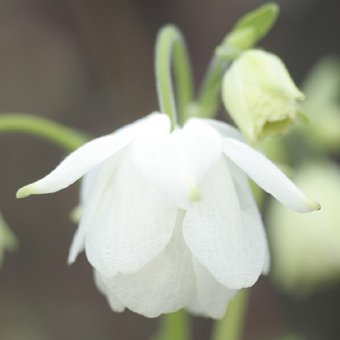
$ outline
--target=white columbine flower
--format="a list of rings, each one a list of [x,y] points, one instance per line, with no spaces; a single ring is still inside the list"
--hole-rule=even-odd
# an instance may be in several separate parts
[[[85,249],[88,260],[94,268],[97,286],[106,295],[113,310],[122,312],[125,307],[150,318],[185,307],[194,312],[216,318],[222,317],[228,301],[236,290],[253,285],[262,272],[268,272],[269,258],[266,238],[260,215],[248,185],[247,175],[285,205],[300,212],[307,212],[318,208],[318,204],[311,201],[263,155],[243,143],[237,130],[226,124],[217,121],[192,118],[184,126],[171,131],[169,118],[166,114],[154,113],[109,135],[98,138],[86,144],[68,156],[57,168],[44,178],[19,190],[18,197],[25,197],[29,195],[55,192],[68,186],[86,174],[81,191],[82,217],[70,250],[69,263],[74,262],[78,253]]]

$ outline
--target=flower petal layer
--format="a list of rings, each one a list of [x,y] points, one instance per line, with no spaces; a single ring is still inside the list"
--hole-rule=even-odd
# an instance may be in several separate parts
[[[316,202],[311,200],[292,182],[269,160],[264,155],[243,143],[231,138],[224,138],[224,153],[229,158],[245,172],[256,183],[263,189],[270,194],[287,207],[302,213],[320,209],[320,205]]]
[[[125,307],[117,297],[112,291],[108,291],[105,280],[102,277],[95,269],[94,271],[94,275],[95,283],[98,289],[102,294],[106,295],[107,299],[112,310],[116,312],[123,312],[125,309]]]
[[[101,204],[109,199],[109,191],[106,190],[110,180],[115,174],[118,163],[121,157],[118,153],[108,160],[91,170],[85,176],[81,188],[81,192],[82,212],[79,226],[76,232],[71,245],[68,259],[68,263],[72,264],[75,260],[77,256],[84,248],[85,238],[88,231],[94,224],[93,220],[97,213]]]
[[[23,198],[33,194],[53,193],[69,186],[95,166],[100,163],[109,158],[126,146],[136,137],[141,130],[165,127],[170,128],[170,123],[168,117],[163,114],[154,113],[136,122],[118,130],[112,134],[97,138],[85,144],[72,153],[67,157],[49,174],[43,178],[18,190],[17,195],[18,198]]]
[[[228,160],[229,167],[234,181],[234,184],[239,200],[243,218],[243,222],[247,225],[250,232],[250,237],[257,241],[253,245],[259,246],[254,248],[254,254],[258,259],[258,263],[263,263],[262,268],[262,274],[268,274],[270,267],[270,259],[269,246],[267,240],[266,234],[260,212],[258,208],[249,184],[248,178],[240,169],[240,168]]]
[[[239,193],[238,184],[235,185],[226,160],[222,156],[203,181],[202,186],[203,199],[188,210],[184,221],[184,238],[190,249],[199,262],[210,272],[219,283],[231,289],[238,289],[251,286],[255,283],[262,271],[264,260],[265,241],[263,235],[262,225],[248,206],[251,197],[238,197]]]
[[[226,308],[228,303],[232,297],[236,294],[237,290],[234,290],[227,288],[216,281],[208,270],[201,265],[197,260],[193,259],[196,287],[196,295],[194,300],[187,307],[192,313],[203,316],[208,316],[212,318],[217,319],[222,318],[225,313]]]
[[[106,294],[110,300],[111,295],[118,298],[126,307],[135,312],[148,317],[158,317],[160,314],[173,312],[185,306],[191,297],[194,277],[192,266],[190,253],[186,246],[182,236],[181,225],[184,212],[180,210],[177,220],[177,227],[171,240],[163,252],[139,271],[133,274],[123,275],[120,274],[115,277],[111,278],[102,277]]]
[[[86,174],[82,179],[82,180],[80,188],[80,204],[84,204],[91,196],[92,190],[93,190],[95,186],[97,186],[96,182],[98,178],[98,175],[100,175],[100,171],[102,168],[102,164],[104,163],[102,163],[93,168],[88,172]]]
[[[143,175],[173,202],[179,207],[185,209],[189,207],[193,201],[197,201],[202,197],[199,188],[199,184],[201,180],[220,156],[222,153],[222,139],[216,131],[203,121],[198,119],[190,119],[186,125],[181,129],[175,130],[169,135],[164,137],[156,135],[144,135],[134,141],[133,146],[133,158]]]
[[[111,277],[119,273],[132,273],[137,271],[161,252],[169,241],[173,232],[175,225],[177,210],[141,175],[131,158],[131,153],[129,149],[123,152],[119,165],[106,184],[104,194],[102,194],[97,208],[91,219],[91,227],[86,235],[85,248],[89,262],[104,276]]]

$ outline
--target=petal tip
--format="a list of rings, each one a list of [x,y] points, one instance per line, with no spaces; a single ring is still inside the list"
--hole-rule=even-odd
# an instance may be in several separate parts
[[[321,206],[318,202],[314,201],[313,203],[313,207],[314,209],[313,210],[317,211],[321,210]]]
[[[73,264],[75,261],[75,259],[74,258],[70,258],[70,256],[67,260],[67,265],[69,265],[69,266]]]
[[[71,249],[68,256],[67,260],[67,264],[70,265],[72,265],[75,261],[77,257],[77,253],[71,248]]]
[[[28,186],[25,186],[19,189],[16,193],[16,198],[18,199],[25,198],[35,193],[33,192],[32,187],[31,185],[26,185]]]
[[[305,207],[303,211],[301,212],[306,213],[316,211],[322,210],[321,209],[321,205],[316,201],[312,200],[308,200],[305,205]]]

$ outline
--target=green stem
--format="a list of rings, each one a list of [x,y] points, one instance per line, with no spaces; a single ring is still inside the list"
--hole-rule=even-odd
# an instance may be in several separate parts
[[[242,339],[244,326],[245,317],[246,317],[247,304],[250,290],[248,289],[244,289],[240,291],[230,303],[228,307],[227,312],[223,319],[216,323],[215,328],[213,332],[212,340],[238,340]]]
[[[173,58],[174,71],[176,79],[176,92],[180,123],[184,123],[183,122],[188,105],[191,103],[193,95],[193,85],[191,67],[185,42],[181,33],[175,26],[169,25],[161,29],[157,37],[156,46],[155,65],[157,89],[159,103],[161,112],[168,114],[171,120],[173,129],[177,124],[178,120],[171,74],[171,63]]]
[[[166,314],[161,317],[161,329],[159,335],[154,339],[159,340],[188,340],[191,338],[190,325],[190,320],[188,315],[185,311],[181,310],[170,314]]]
[[[220,103],[220,94],[222,83],[223,76],[230,62],[226,58],[219,55],[215,55],[212,59],[210,63],[202,84],[198,100],[198,104],[200,109],[201,115],[207,118],[213,118],[216,114],[219,109]]]
[[[0,114],[0,133],[5,132],[17,132],[29,134],[41,137],[61,146],[69,151],[73,151],[89,140],[87,136],[70,128],[64,126],[47,119],[27,114],[19,113]]]

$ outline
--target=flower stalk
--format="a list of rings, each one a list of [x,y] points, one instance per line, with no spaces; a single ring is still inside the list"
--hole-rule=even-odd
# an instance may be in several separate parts
[[[175,26],[169,25],[161,29],[157,37],[155,54],[155,68],[157,89],[160,111],[167,114],[171,118],[172,130],[178,123],[183,124],[185,119],[187,109],[192,100],[193,94],[193,85],[191,67],[189,58],[185,42],[181,33]],[[171,72],[172,61],[173,62],[176,84],[177,108],[175,98]]]
[[[174,340],[172,339],[181,340],[190,340],[191,338],[190,323],[190,319],[188,315],[185,311],[182,310],[177,312],[163,315],[161,319],[161,330],[158,336],[153,340]]]
[[[227,312],[224,317],[221,321],[217,322],[212,336],[212,340],[241,340],[243,335],[244,327],[244,322],[245,320],[250,290],[248,289],[244,289],[240,291],[230,303],[228,307]]]
[[[7,132],[18,132],[41,137],[50,141],[64,148],[68,151],[73,151],[88,141],[89,137],[71,128],[66,127],[53,121],[28,114],[20,113],[8,113],[0,115],[0,133]]]

